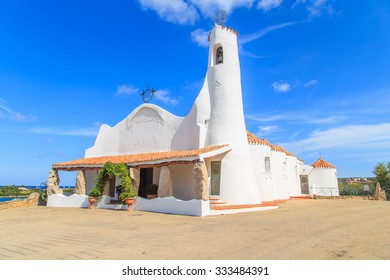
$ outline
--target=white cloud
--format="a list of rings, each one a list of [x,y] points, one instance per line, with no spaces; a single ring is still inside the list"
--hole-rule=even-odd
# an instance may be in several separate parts
[[[307,11],[309,16],[312,17],[320,16],[325,12],[331,16],[335,13],[335,9],[333,7],[329,2],[329,0],[297,0],[293,3],[292,7],[293,9],[300,5],[304,6]]]
[[[156,12],[160,18],[169,22],[181,24],[194,24],[199,17],[198,13],[193,5],[182,0],[138,0],[142,8],[147,10],[148,9],[152,10]]]
[[[330,149],[349,150],[353,149],[354,150],[366,151],[373,150],[390,150],[390,123],[382,123],[384,124],[361,125],[349,125],[341,127],[328,129],[329,130],[317,130],[311,133],[308,138],[300,141],[286,143],[282,144],[290,149],[301,153],[304,152],[311,152]]]
[[[257,8],[262,10],[266,12],[270,10],[278,7],[282,4],[283,0],[260,0],[258,3]]]
[[[178,99],[175,99],[170,96],[170,92],[167,90],[157,90],[154,94],[155,99],[160,101],[166,104],[175,105],[176,105],[180,102],[179,101]]]
[[[199,46],[203,47],[207,47],[209,46],[208,37],[209,32],[201,29],[197,29],[191,32],[191,37],[192,41],[198,45]]]
[[[0,98],[0,117],[3,118],[7,116],[8,116],[9,119],[20,122],[32,121],[37,119],[38,118],[34,115],[25,115],[19,112],[15,111],[14,111],[10,108],[8,104],[4,99]]]
[[[291,89],[291,85],[289,83],[283,82],[274,82],[272,85],[273,90],[276,92],[287,92]]]
[[[224,10],[228,15],[233,9],[243,7],[247,8],[251,8],[254,2],[254,0],[212,0],[214,1],[206,0],[190,0],[190,2],[198,8],[204,16],[211,17],[213,17],[216,11],[220,10]]]
[[[258,127],[258,131],[254,134],[259,137],[263,137],[263,136],[271,134],[279,130],[279,126],[277,125],[268,125],[264,126],[260,126]]]
[[[300,22],[294,21],[292,22],[288,22],[281,24],[269,26],[263,28],[256,32],[251,34],[243,35],[240,37],[239,38],[239,43],[241,44],[245,44],[247,43],[258,39],[270,32],[276,30],[280,29],[303,22],[304,21],[298,21]]]
[[[93,137],[97,136],[98,132],[98,127],[94,126],[96,127],[85,128],[73,129],[65,130],[67,129],[47,128],[31,128],[30,132],[38,134],[60,135],[77,136],[82,136]]]
[[[124,84],[117,87],[116,95],[129,95],[136,94],[139,90],[134,85],[128,84]]]
[[[304,86],[304,88],[311,87],[317,85],[318,81],[316,80],[310,80],[310,81],[305,83]]]

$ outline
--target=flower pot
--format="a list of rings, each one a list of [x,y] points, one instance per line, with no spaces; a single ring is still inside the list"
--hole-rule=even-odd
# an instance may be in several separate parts
[[[147,198],[150,199],[157,198],[157,194],[147,194]]]
[[[127,206],[127,210],[126,208],[127,211],[132,211],[132,208],[131,207],[134,202],[135,202],[135,198],[126,198],[125,201],[124,201]]]
[[[89,209],[95,209],[94,203],[96,202],[97,198],[95,197],[89,197],[88,199],[90,204]]]

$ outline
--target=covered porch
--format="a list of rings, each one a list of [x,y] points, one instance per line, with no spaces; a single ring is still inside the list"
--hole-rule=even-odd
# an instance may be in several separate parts
[[[208,215],[210,208],[209,200],[210,196],[210,168],[213,161],[221,160],[232,148],[228,145],[219,145],[210,147],[190,150],[180,150],[164,152],[155,152],[112,156],[92,157],[54,164],[50,173],[48,183],[48,206],[71,207],[88,207],[88,192],[93,188],[98,171],[108,162],[115,164],[124,163],[128,168],[130,177],[132,178],[137,200],[132,209],[137,210],[200,216]],[[114,176],[104,185],[104,194],[96,208],[122,209],[126,206],[118,203],[118,194],[115,189],[120,183],[120,178]],[[58,188],[58,171],[78,172],[76,181],[75,194],[65,197]],[[147,184],[158,184],[157,199],[146,199],[146,189]]]

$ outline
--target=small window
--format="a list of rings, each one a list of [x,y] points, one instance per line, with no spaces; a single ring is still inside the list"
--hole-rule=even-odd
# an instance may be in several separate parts
[[[271,166],[270,157],[266,157],[264,158],[264,162],[265,172],[267,173],[271,173]]]
[[[287,162],[283,162],[283,175],[287,175]]]
[[[219,46],[216,51],[216,64],[222,64],[223,62],[223,50],[222,46]]]

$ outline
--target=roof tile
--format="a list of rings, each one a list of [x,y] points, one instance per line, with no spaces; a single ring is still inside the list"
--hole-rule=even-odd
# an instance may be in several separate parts
[[[320,158],[321,159],[319,159],[314,163],[311,165],[315,168],[323,168],[336,169],[336,167],[328,162]]]
[[[202,154],[218,150],[224,147],[226,147],[229,145],[220,145],[216,146],[190,150],[181,150],[162,152],[155,152],[136,154],[132,154],[112,156],[93,157],[80,159],[57,163],[51,166],[55,169],[71,167],[94,166],[98,166],[103,165],[107,162],[111,162],[115,164],[122,163],[128,164],[137,163],[149,162],[154,161],[161,161],[173,159],[182,159],[200,156]]]

